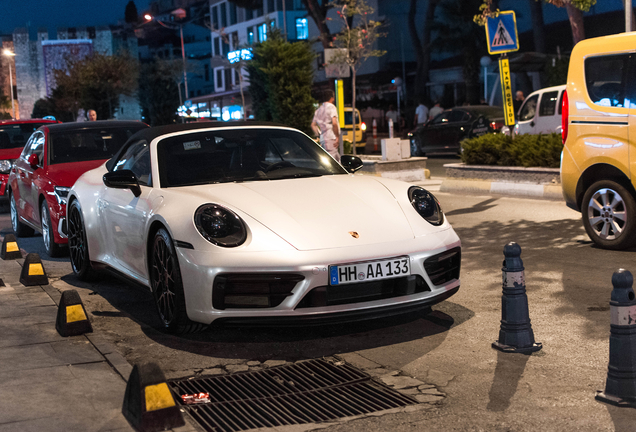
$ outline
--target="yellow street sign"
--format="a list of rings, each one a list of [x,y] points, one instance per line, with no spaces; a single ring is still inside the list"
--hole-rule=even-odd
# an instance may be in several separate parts
[[[499,59],[500,80],[502,88],[503,104],[505,123],[507,126],[511,126],[515,124],[515,117],[511,85],[511,80],[509,64],[509,60],[506,58]]]
[[[340,128],[344,128],[344,97],[343,80],[339,79],[335,80],[336,94],[336,105],[338,112],[338,116]]]

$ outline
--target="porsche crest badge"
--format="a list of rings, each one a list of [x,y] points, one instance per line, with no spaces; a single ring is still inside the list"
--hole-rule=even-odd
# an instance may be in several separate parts
[[[350,231],[349,233],[352,237],[356,239],[359,238],[359,234],[358,233],[354,231]]]

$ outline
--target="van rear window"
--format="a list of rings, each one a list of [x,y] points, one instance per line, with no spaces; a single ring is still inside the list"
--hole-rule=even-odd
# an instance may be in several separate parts
[[[628,106],[625,99],[625,83],[627,74],[629,55],[625,54],[623,55],[617,55],[590,57],[585,60],[585,77],[588,94],[593,103],[601,106],[612,107],[624,107]]]

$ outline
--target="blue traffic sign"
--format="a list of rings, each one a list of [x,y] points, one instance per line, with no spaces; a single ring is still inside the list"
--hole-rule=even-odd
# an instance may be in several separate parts
[[[498,54],[515,51],[519,50],[519,43],[516,22],[515,11],[504,11],[498,13],[497,17],[488,17],[486,23],[486,32],[488,44],[488,52],[491,54]]]

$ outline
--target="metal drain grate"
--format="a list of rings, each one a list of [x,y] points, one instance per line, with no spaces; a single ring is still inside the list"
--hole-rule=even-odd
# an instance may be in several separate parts
[[[210,403],[181,406],[206,431],[231,432],[259,428],[311,423],[332,420],[338,418],[364,414],[419,403],[413,399],[374,381],[365,373],[342,362],[335,364],[322,359],[305,361],[260,371],[207,378],[174,380],[169,383],[178,400],[183,394],[209,393]]]

